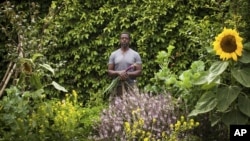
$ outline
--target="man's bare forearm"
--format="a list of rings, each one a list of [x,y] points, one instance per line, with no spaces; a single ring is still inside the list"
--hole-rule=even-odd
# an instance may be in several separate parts
[[[127,73],[129,77],[134,78],[141,75],[141,70],[135,70],[137,71],[127,72]]]

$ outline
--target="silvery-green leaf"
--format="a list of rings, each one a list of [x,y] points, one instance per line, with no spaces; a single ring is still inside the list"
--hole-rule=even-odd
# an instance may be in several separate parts
[[[209,70],[209,72],[216,76],[219,75],[225,71],[229,64],[227,61],[218,61],[214,63],[213,63]]]
[[[66,89],[54,81],[51,83],[57,90],[59,90],[64,92],[68,92]]]
[[[46,64],[40,64],[40,66],[48,70],[54,75],[54,70],[50,65]]]

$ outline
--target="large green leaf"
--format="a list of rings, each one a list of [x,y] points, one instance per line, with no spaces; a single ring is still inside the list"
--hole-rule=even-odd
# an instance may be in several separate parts
[[[238,86],[229,86],[227,87],[223,87],[218,89],[216,97],[218,101],[217,107],[218,111],[223,112],[225,112],[231,104],[238,96],[241,90]]]
[[[214,81],[218,80],[219,79],[219,75],[213,73],[209,73],[208,77],[206,78],[207,80],[208,85],[209,84],[213,82]]]
[[[229,63],[224,61],[218,61],[214,63],[213,63],[209,70],[210,71],[204,72],[202,72],[199,78],[199,79],[196,80],[192,83],[195,85],[210,84],[211,82],[218,81],[219,79],[219,75],[223,73],[226,69]]]
[[[204,85],[202,84],[206,85],[210,85],[212,83],[218,83],[220,80],[220,76],[216,74],[209,72],[203,72],[198,79],[193,81],[193,84],[196,85]]]
[[[250,99],[246,96],[239,96],[238,101],[238,107],[240,111],[249,117],[250,117]]]
[[[193,81],[193,84],[196,85],[201,85],[207,83],[207,79],[209,74],[209,72],[202,72],[201,74],[200,72],[200,77],[196,80]]]
[[[211,114],[210,119],[211,125],[212,127],[219,123],[220,122],[222,118],[221,114]]]
[[[232,74],[235,79],[244,86],[246,87],[250,87],[250,78],[249,71],[250,73],[250,68],[244,68],[242,69],[232,69]]]
[[[239,61],[243,63],[250,63],[250,51],[246,50],[245,51],[244,49],[241,57],[239,57]]]
[[[213,88],[219,84],[220,84],[220,77],[216,77],[216,79],[211,83],[206,83],[202,85],[201,89],[206,90]]]
[[[205,92],[207,93],[204,93],[198,101],[195,107],[195,109],[187,116],[195,116],[199,114],[206,113],[212,110],[216,107],[217,103],[217,100],[214,93],[210,92]]]
[[[250,52],[250,42],[248,42],[244,44],[244,49],[249,50]]]
[[[242,124],[246,124],[248,120],[248,117],[241,113],[241,112],[237,110],[233,110],[229,112],[224,115],[223,114],[222,121],[223,122],[228,126],[232,124],[238,124],[236,125]]]
[[[224,61],[218,61],[214,63],[213,63],[209,70],[209,72],[216,76],[219,75],[225,71],[229,64],[228,62]]]

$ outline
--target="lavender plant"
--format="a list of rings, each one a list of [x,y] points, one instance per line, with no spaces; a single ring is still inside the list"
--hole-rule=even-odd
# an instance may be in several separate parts
[[[101,121],[96,128],[95,128],[98,134],[93,138],[96,140],[127,140],[125,141],[132,140],[157,139],[162,139],[162,134],[169,135],[171,131],[170,125],[176,122],[176,119],[174,110],[174,106],[172,103],[170,94],[164,95],[163,94],[154,96],[147,94],[131,93],[127,93],[120,97],[115,97],[114,99],[107,109],[104,110],[101,116]]]

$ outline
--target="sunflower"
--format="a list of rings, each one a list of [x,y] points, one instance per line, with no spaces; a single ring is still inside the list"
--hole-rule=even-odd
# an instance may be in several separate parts
[[[220,55],[220,58],[224,60],[229,60],[227,59],[233,58],[233,60],[237,61],[237,56],[241,56],[242,54],[243,47],[242,42],[243,39],[239,36],[239,34],[236,30],[224,28],[223,32],[218,35],[213,43],[214,49],[216,51],[216,55]]]

